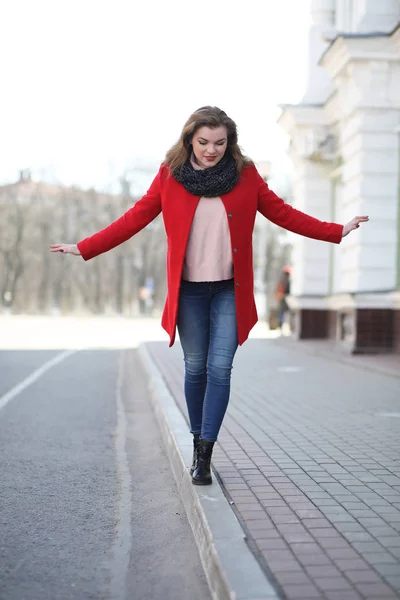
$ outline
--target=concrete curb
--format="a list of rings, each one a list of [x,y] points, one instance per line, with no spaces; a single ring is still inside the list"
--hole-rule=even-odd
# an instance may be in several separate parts
[[[244,532],[224,495],[216,477],[213,478],[213,485],[201,488],[192,485],[189,471],[192,455],[192,443],[186,422],[144,345],[139,345],[139,355],[148,377],[148,383],[152,405],[158,422],[180,495],[194,535],[213,600],[278,600],[279,596],[274,587],[268,580],[246,543]]]

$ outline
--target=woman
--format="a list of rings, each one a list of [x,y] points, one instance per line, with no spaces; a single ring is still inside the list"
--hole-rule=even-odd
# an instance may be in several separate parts
[[[130,238],[146,226],[162,211],[168,241],[167,262],[168,293],[161,324],[170,336],[170,347],[174,342],[177,325],[184,354],[185,370],[184,386],[194,448],[192,471],[193,484],[206,485],[212,483],[210,467],[212,453],[229,400],[232,363],[238,345],[243,344],[257,320],[253,291],[252,236],[257,210],[277,225],[306,237],[337,243],[369,217],[356,217],[346,225],[322,222],[291,207],[270,190],[250,160],[239,149],[236,124],[219,108],[207,106],[197,110],[188,119],[176,144],[167,152],[165,160],[145,196],[117,220],[101,231],[73,245],[57,244],[51,246],[51,251],[81,255],[85,261],[112,249]]]

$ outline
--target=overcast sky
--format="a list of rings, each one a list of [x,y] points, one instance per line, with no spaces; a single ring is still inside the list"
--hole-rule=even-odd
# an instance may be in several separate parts
[[[205,104],[218,105],[238,123],[240,144],[254,160],[282,161],[287,140],[275,123],[279,114],[278,103],[298,102],[304,91],[307,67],[307,36],[310,23],[309,0],[210,0],[206,2],[185,0],[10,0],[2,3],[0,10],[0,54],[1,82],[0,131],[1,139],[0,182],[13,181],[21,168],[32,168],[36,176],[53,177],[66,184],[104,187],[126,167],[148,165],[153,169],[163,158],[167,149],[178,137],[184,122],[192,111]]]

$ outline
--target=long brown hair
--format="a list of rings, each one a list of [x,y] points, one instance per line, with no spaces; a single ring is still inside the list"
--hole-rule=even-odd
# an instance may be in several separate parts
[[[238,137],[236,124],[226,113],[217,107],[206,106],[198,109],[190,115],[184,126],[179,139],[167,152],[164,164],[168,166],[171,173],[178,169],[190,158],[192,151],[192,140],[193,136],[199,128],[206,126],[210,128],[216,128],[222,126],[226,127],[227,131],[227,151],[231,153],[235,160],[238,172],[244,167],[253,163],[250,159],[244,156],[238,144]]]

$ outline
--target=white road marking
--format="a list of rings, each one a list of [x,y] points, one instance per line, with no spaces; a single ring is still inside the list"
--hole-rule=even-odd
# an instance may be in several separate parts
[[[115,441],[115,445],[117,466],[118,496],[117,511],[118,519],[113,547],[113,556],[111,568],[110,597],[116,600],[124,600],[126,596],[126,580],[129,569],[129,565],[132,546],[131,514],[132,504],[131,488],[132,484],[126,445],[128,424],[123,399],[123,385],[125,370],[125,353],[121,352],[119,359],[118,372],[116,387],[116,405],[117,419]]]
[[[40,377],[54,366],[60,363],[71,355],[78,351],[76,350],[68,350],[59,354],[54,358],[50,360],[43,365],[32,373],[28,377],[12,388],[4,395],[0,399],[0,410],[10,401],[23,391],[30,385],[38,380]]]

